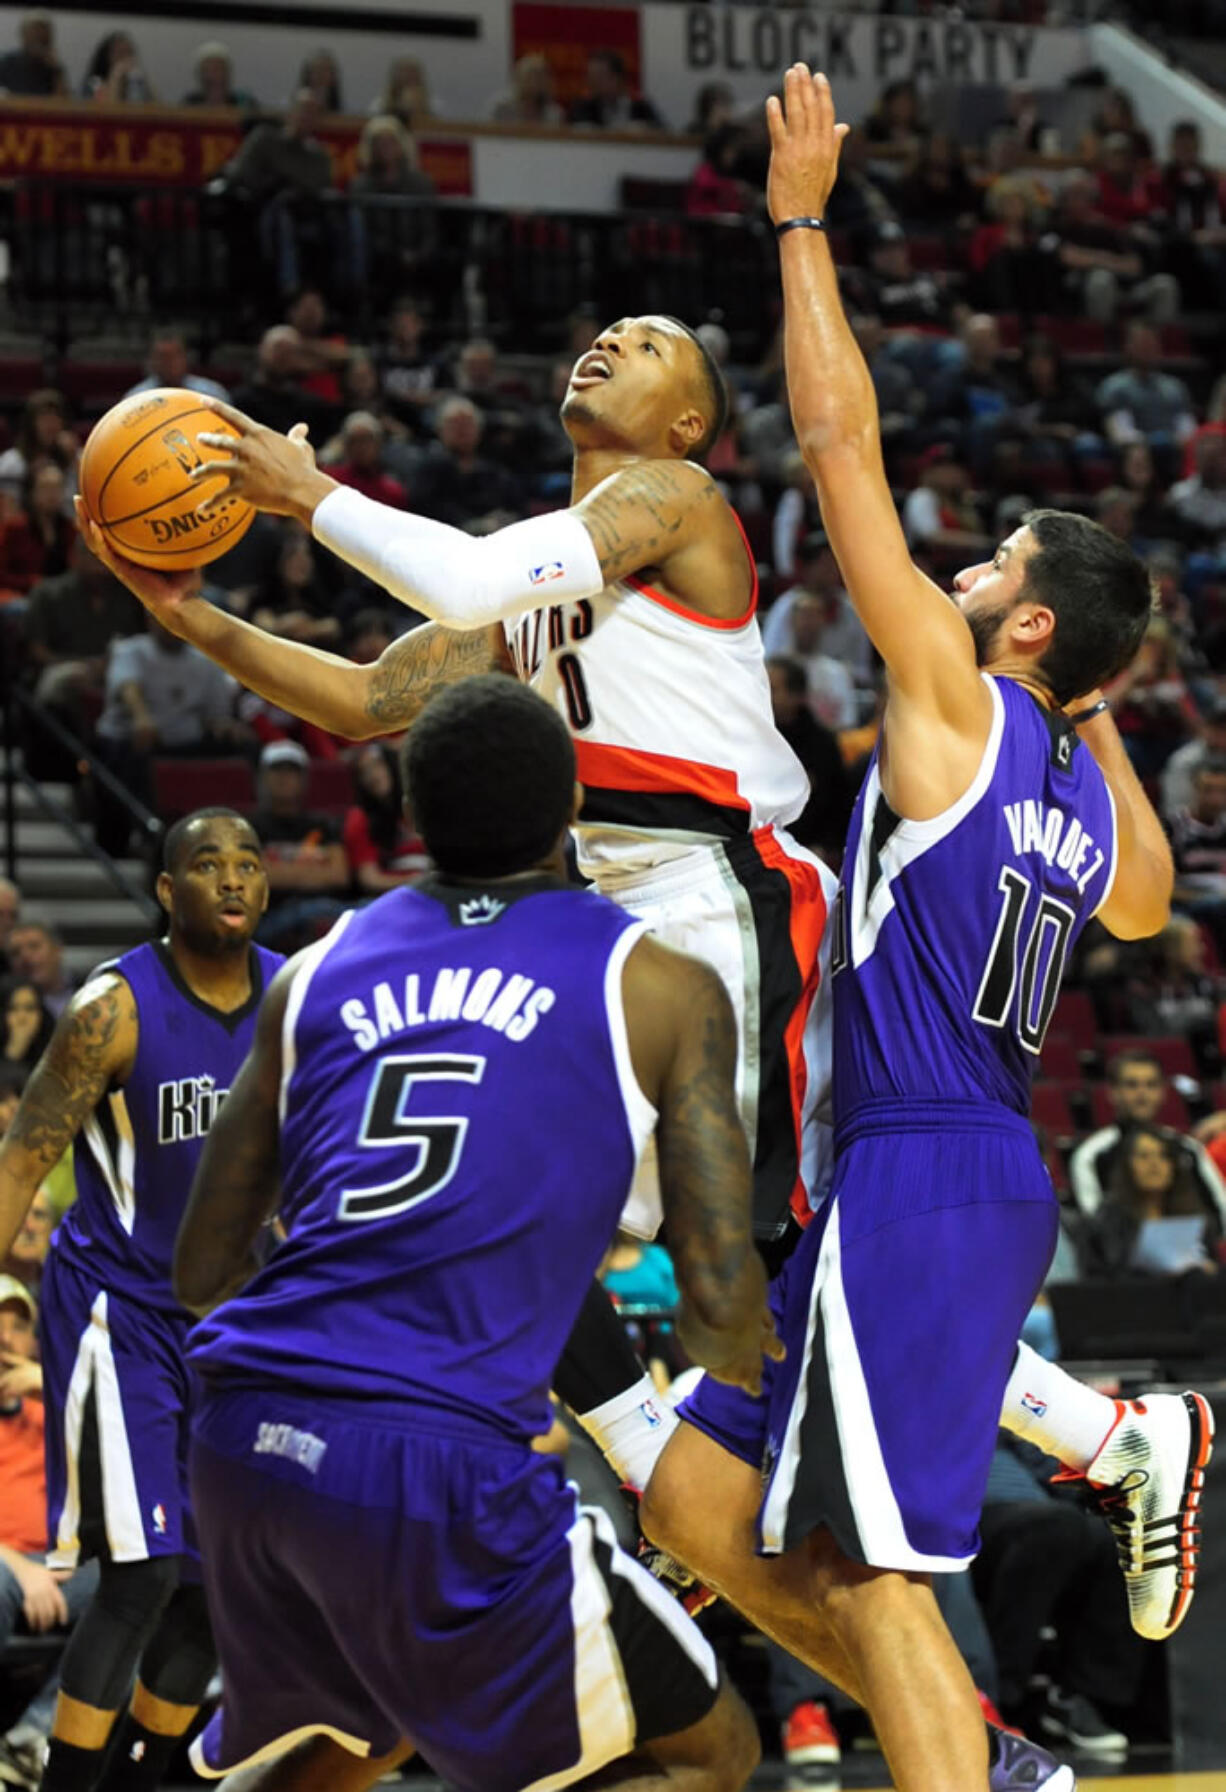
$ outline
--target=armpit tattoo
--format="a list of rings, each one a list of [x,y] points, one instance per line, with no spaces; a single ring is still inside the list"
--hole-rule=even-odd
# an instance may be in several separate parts
[[[71,1009],[61,1022],[25,1091],[8,1135],[10,1142],[51,1165],[59,1160],[105,1092],[114,1069],[115,1047],[121,1028],[138,1023],[135,1000],[128,984],[116,978],[93,998]]]
[[[434,692],[465,678],[497,669],[485,631],[460,632],[427,624],[404,635],[387,649],[376,667],[366,704],[368,717],[389,731],[410,726]]]

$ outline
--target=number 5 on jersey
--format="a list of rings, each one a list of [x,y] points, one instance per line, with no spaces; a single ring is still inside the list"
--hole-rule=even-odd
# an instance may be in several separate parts
[[[411,1168],[393,1180],[365,1188],[342,1190],[336,1216],[343,1221],[367,1221],[400,1213],[430,1198],[449,1184],[458,1169],[469,1124],[467,1116],[411,1115],[407,1111],[415,1084],[429,1082],[481,1083],[487,1059],[479,1056],[440,1053],[382,1058],[373,1068],[357,1144],[364,1149],[412,1153]]]

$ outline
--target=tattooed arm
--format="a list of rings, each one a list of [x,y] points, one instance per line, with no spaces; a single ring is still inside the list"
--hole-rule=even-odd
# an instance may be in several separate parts
[[[657,1109],[657,1141],[662,1202],[682,1300],[677,1329],[689,1355],[715,1376],[755,1393],[760,1389],[763,1353],[782,1356],[765,1304],[766,1278],[752,1238],[752,1172],[736,1096],[737,1033],[731,1004],[719,976],[703,963],[645,938],[629,953],[624,976],[625,1005],[632,1060],[640,1084]]]
[[[282,1064],[281,1032],[290,985],[301,962],[301,954],[278,972],[261,1006],[253,1046],[209,1130],[176,1241],[172,1281],[176,1298],[196,1313],[205,1313],[243,1285],[258,1268],[253,1249],[262,1226],[274,1213],[279,1201],[279,1096]]]
[[[138,1037],[136,1002],[127,981],[112,972],[98,976],[77,993],[61,1017],[50,1042],[26,1086],[14,1120],[0,1146],[0,1261],[7,1255],[41,1182],[63,1155],[108,1089],[124,1081],[134,1061]]]

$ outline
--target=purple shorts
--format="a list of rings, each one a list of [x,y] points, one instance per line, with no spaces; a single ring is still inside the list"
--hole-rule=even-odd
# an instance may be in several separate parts
[[[193,1564],[198,1554],[187,1489],[188,1410],[195,1381],[184,1359],[184,1341],[192,1319],[142,1304],[105,1288],[51,1249],[41,1289],[41,1339],[46,1427],[49,1558],[51,1566],[70,1568],[91,1555],[121,1563],[177,1554]]]
[[[969,1118],[964,1109],[883,1103],[840,1133],[832,1199],[804,1235],[787,1267],[782,1333],[788,1356],[772,1376],[760,1539],[766,1554],[787,1551],[820,1525],[828,1527],[845,1555],[874,1566],[923,1572],[960,1570],[978,1551],[978,1521],[1018,1337],[1050,1264],[1059,1225],[1056,1199],[1028,1122],[997,1108]]]
[[[780,1366],[767,1360],[763,1368],[762,1394],[756,1397],[704,1374],[691,1393],[677,1404],[677,1416],[711,1438],[726,1451],[761,1472],[766,1454],[771,1393]],[[789,1259],[769,1285],[768,1299],[778,1332],[782,1335],[788,1273],[793,1259]],[[809,1229],[819,1223],[815,1218]]]
[[[443,1413],[337,1405],[265,1388],[207,1392],[192,1424],[191,1475],[224,1685],[223,1705],[192,1749],[197,1770],[214,1777],[277,1753],[310,1732],[325,1732],[355,1753],[382,1755],[407,1736],[448,1783],[473,1792],[515,1792],[544,1779],[563,1786],[652,1739],[698,1722],[716,1702],[719,1675],[709,1645],[660,1584],[618,1549],[604,1516],[580,1510],[557,1462]]]

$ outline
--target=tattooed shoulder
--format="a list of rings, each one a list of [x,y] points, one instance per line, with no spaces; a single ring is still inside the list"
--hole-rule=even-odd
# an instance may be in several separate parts
[[[410,726],[434,692],[467,677],[496,669],[497,661],[487,630],[459,632],[431,623],[412,630],[390,644],[372,670],[366,701],[366,717],[387,732]]]
[[[606,479],[576,508],[590,533],[606,579],[611,582],[662,563],[694,538],[694,529],[708,527],[709,506],[724,502],[709,474],[693,462],[658,460],[635,463]]]
[[[59,1159],[112,1082],[124,1080],[134,1058],[138,1032],[138,1015],[134,996],[128,981],[114,972],[106,972],[94,978],[75,995],[58,1022],[53,1037],[27,1084],[7,1138],[12,1145],[29,1153],[48,1167]]]

